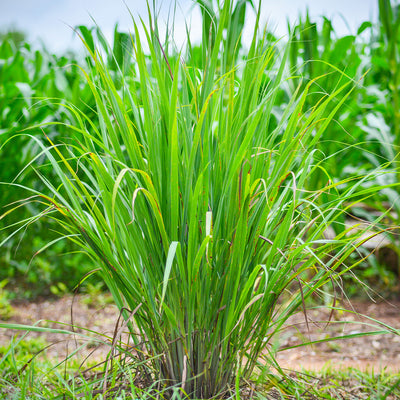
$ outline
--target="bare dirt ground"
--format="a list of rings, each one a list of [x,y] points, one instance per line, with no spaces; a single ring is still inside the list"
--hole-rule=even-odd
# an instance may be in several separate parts
[[[118,310],[112,305],[102,304],[106,297],[90,300],[82,296],[73,297],[67,296],[56,300],[45,299],[37,302],[20,302],[13,304],[13,315],[7,322],[31,325],[41,320],[40,326],[71,330],[71,310],[74,325],[92,330],[97,334],[90,334],[90,338],[74,340],[74,336],[55,333],[30,332],[27,338],[44,337],[48,343],[55,343],[46,350],[46,357],[63,359],[67,353],[73,352],[78,342],[85,345],[81,352],[82,358],[91,353],[92,358],[101,359],[110,347],[98,344],[97,339],[110,343],[118,317]],[[400,373],[400,334],[381,334],[379,335],[365,336],[352,339],[340,340],[280,351],[278,357],[279,364],[284,368],[292,370],[319,370],[329,362],[331,368],[355,367],[364,370],[373,368],[375,372],[384,369]],[[305,342],[382,329],[378,324],[357,314],[335,311],[329,324],[325,323],[330,318],[330,310],[312,309],[307,312],[308,327],[302,312],[294,316],[280,337],[277,346],[282,349]],[[381,321],[390,326],[400,330],[400,301],[374,303],[370,301],[353,301],[351,305],[347,303],[342,306]],[[16,334],[22,335],[16,331],[2,329],[0,333],[0,345],[6,346]],[[86,333],[85,329],[75,328],[75,332]],[[52,321],[57,321],[68,325],[61,325]],[[109,339],[99,334],[108,335]],[[365,323],[376,325],[371,327]]]
[[[330,341],[278,352],[278,360],[281,366],[290,369],[297,370],[302,369],[318,371],[328,363],[330,367],[336,369],[348,367],[353,367],[363,370],[371,370],[378,371],[384,369],[400,373],[400,301],[395,301],[374,303],[370,301],[352,301],[351,304],[345,303],[341,307],[355,312],[345,312],[335,311],[329,324],[325,323],[330,319],[330,311],[317,309],[307,311],[308,322],[308,328],[303,314],[298,314],[290,322],[280,342],[280,348],[290,347],[305,342],[361,333],[365,332],[385,330],[387,328],[370,319],[375,319],[398,330],[397,334],[382,334]]]

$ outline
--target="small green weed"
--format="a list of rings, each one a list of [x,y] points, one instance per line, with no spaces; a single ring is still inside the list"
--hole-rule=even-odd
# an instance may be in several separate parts
[[[109,304],[113,304],[114,301],[110,293],[106,291],[105,284],[101,281],[93,284],[88,282],[82,290],[83,294],[82,299],[82,303],[88,305],[88,306],[103,307]]]
[[[5,289],[4,289],[8,282],[8,281],[9,280],[5,279],[1,281],[0,282],[0,320],[6,320],[10,318],[12,314],[12,307],[10,301],[11,297],[9,292]]]

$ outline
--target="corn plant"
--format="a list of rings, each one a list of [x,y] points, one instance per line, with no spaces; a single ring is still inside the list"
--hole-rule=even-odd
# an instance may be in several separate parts
[[[47,121],[70,122],[67,110],[60,104],[68,100],[83,107],[87,104],[86,112],[90,114],[90,103],[94,104],[89,88],[85,83],[73,58],[57,57],[47,52],[45,48],[33,50],[22,34],[15,32],[1,37],[0,52],[0,107],[2,111],[0,117],[0,182],[10,182],[19,175],[19,184],[28,184],[37,190],[46,191],[45,187],[32,170],[26,170],[20,175],[21,170],[39,150],[37,144],[28,136],[20,133],[25,129]],[[45,258],[37,257],[30,263],[33,253],[43,247],[43,245],[58,236],[51,233],[52,226],[44,219],[39,223],[31,226],[9,241],[2,249],[0,256],[0,280],[7,278],[19,295],[27,296],[48,293],[49,286],[62,280],[67,266],[71,277],[71,288],[78,282],[83,271],[89,270],[82,258],[75,256],[60,263],[60,253],[73,252],[72,243],[59,243]],[[0,243],[13,231],[8,226],[39,211],[32,203],[28,209],[20,207],[17,211],[0,220]],[[2,185],[0,191],[0,214],[4,213],[4,206],[19,200],[25,195],[20,187],[9,188]],[[60,124],[56,129],[47,130],[48,137],[63,136],[65,141],[67,134]],[[46,172],[44,166],[42,170],[55,184],[57,177],[51,174],[52,169],[49,165]],[[38,128],[29,131],[31,135],[42,136],[42,130]],[[76,264],[72,271],[70,261]],[[43,164],[43,157],[36,162]],[[26,239],[21,241],[22,235]]]
[[[223,40],[225,51],[220,61],[226,68],[232,68],[237,61],[242,44],[242,35],[245,23],[248,6],[255,8],[253,0],[239,0],[229,2],[230,14],[230,18],[222,22],[219,19],[220,12],[223,6],[222,3],[211,0],[196,0],[195,2],[199,5],[202,17],[202,44],[203,55],[202,59],[206,60],[207,51],[211,51],[217,43],[216,40],[217,27],[224,23],[225,37]]]
[[[356,165],[363,161],[363,153],[351,150],[345,150],[345,143],[348,148],[365,141],[363,132],[359,128],[354,129],[354,122],[362,113],[359,105],[364,75],[367,69],[364,61],[366,44],[356,35],[348,35],[341,37],[335,37],[335,31],[331,21],[325,17],[321,26],[311,20],[308,11],[305,17],[299,16],[299,23],[293,28],[289,26],[290,42],[290,71],[298,77],[293,80],[293,92],[301,80],[304,88],[311,81],[318,78],[317,84],[311,87],[307,101],[309,105],[314,104],[327,93],[332,93],[339,87],[347,83],[355,87],[347,98],[336,121],[329,126],[322,139],[317,145],[322,154],[322,158],[330,158],[329,165],[330,172],[337,177],[343,177],[343,170],[350,165]],[[318,180],[314,183],[318,187],[322,182]],[[335,104],[334,100],[329,107],[333,108]],[[363,28],[360,28],[358,34],[362,34]]]
[[[370,57],[371,69],[366,78],[366,89],[365,102],[370,110],[363,118],[363,129],[380,147],[379,153],[369,154],[368,158],[372,165],[376,165],[382,162],[382,159],[393,160],[395,171],[385,177],[385,182],[400,182],[400,160],[399,156],[400,144],[400,55],[399,47],[400,33],[399,27],[400,23],[400,3],[396,0],[378,0],[379,18],[378,23],[371,32],[370,48],[371,52]],[[380,210],[392,209],[388,217],[393,226],[398,226],[400,221],[400,199],[398,190],[384,190],[373,203],[373,207]],[[388,237],[391,241],[390,248],[398,254],[393,264],[397,263],[396,274],[400,274],[400,245],[396,231]]]
[[[259,37],[257,21],[248,55],[240,65],[224,68],[222,61],[226,50],[223,35],[233,4],[226,0],[220,8],[213,47],[208,49],[201,69],[190,64],[190,52],[176,55],[167,42],[161,45],[151,18],[142,39],[134,22],[133,68],[140,85],[133,84],[128,73],[118,89],[100,52],[87,44],[94,68],[85,73],[96,102],[97,122],[73,105],[67,106],[76,119],[70,128],[72,145],[48,140],[47,145],[39,143],[61,182],[56,186],[36,167],[36,171],[52,195],[30,189],[29,201],[37,201],[44,206],[42,213],[55,220],[66,238],[73,241],[92,257],[126,321],[134,346],[128,351],[140,360],[147,380],[172,394],[172,387],[191,398],[211,398],[240,387],[240,378],[249,379],[261,353],[269,347],[286,320],[305,305],[306,299],[347,269],[334,272],[360,243],[353,238],[343,235],[333,240],[324,239],[324,231],[354,201],[366,198],[380,188],[362,185],[369,177],[354,177],[339,197],[338,189],[343,183],[327,179],[319,189],[308,190],[308,182],[324,164],[315,157],[315,146],[351,90],[348,83],[323,97],[314,106],[304,106],[313,82],[299,87],[277,119],[276,113],[277,96],[286,77],[288,48],[279,54],[276,47],[268,45],[266,35]],[[327,199],[322,205],[316,201],[323,193]],[[36,219],[39,215],[22,222],[21,228]],[[144,41],[150,53],[144,54]],[[289,298],[282,295],[293,290]]]
[[[387,91],[387,101],[385,113],[387,122],[391,128],[394,135],[394,150],[398,154],[400,147],[400,53],[399,48],[400,32],[399,28],[400,22],[400,5],[397,0],[378,0],[379,12],[379,23],[378,32],[373,35],[371,43],[372,51],[372,55],[371,60],[375,67],[374,82],[378,84],[382,90]],[[397,173],[397,180],[400,180],[400,173]],[[397,156],[397,167],[400,163]]]
[[[68,110],[62,104],[69,102],[75,104],[88,116],[93,115],[92,110],[95,105],[94,98],[77,65],[77,56],[71,53],[59,57],[49,53],[44,47],[39,50],[33,50],[21,32],[10,32],[0,36],[0,107],[2,111],[0,117],[0,182],[10,182],[19,175],[19,184],[28,184],[38,190],[43,191],[47,189],[33,171],[27,169],[20,175],[21,170],[39,150],[35,141],[20,132],[28,127],[37,126],[30,134],[36,136],[42,136],[42,131],[39,125],[45,122],[58,122],[57,129],[46,130],[46,134],[51,138],[57,136],[59,140],[68,141],[69,132],[63,129],[63,123],[71,124]],[[50,233],[54,227],[45,218],[39,223],[32,225],[7,243],[0,255],[0,280],[10,278],[10,284],[20,295],[31,296],[47,294],[52,286],[64,278],[66,268],[70,273],[70,279],[68,283],[70,289],[76,285],[83,273],[89,270],[87,263],[82,255],[76,255],[61,259],[60,253],[73,253],[77,251],[72,244],[59,242],[44,258],[40,256],[32,259],[32,255],[45,245],[46,241],[55,239],[56,235]],[[114,32],[113,55],[107,55],[107,64],[113,74],[118,85],[118,73],[115,62],[122,68],[128,68],[131,39],[128,33],[119,32],[116,25]],[[35,210],[32,203],[28,209],[20,208],[0,221],[0,243],[13,231],[6,226],[30,216]],[[1,185],[0,194],[0,215],[4,212],[3,206],[19,200],[23,195],[22,188],[15,187],[11,190]],[[85,38],[89,45],[93,41],[90,29],[82,26],[77,29]],[[47,172],[42,166],[42,172],[55,183],[58,178],[54,175],[50,176],[52,169],[49,165]],[[43,163],[43,159],[39,158],[36,163]]]
[[[383,0],[378,0],[379,9],[380,35],[384,45],[387,67],[389,74],[389,81],[388,88],[390,89],[391,99],[393,103],[394,121],[393,120],[394,131],[396,138],[397,146],[400,146],[399,138],[400,136],[400,100],[399,93],[400,65],[398,44],[400,36],[399,26],[400,24],[400,6],[397,1]]]

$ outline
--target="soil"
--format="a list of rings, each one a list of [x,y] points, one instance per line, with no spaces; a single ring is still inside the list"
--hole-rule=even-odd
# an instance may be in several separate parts
[[[352,312],[335,311],[332,316],[329,310],[316,309],[307,311],[308,324],[305,323],[304,313],[300,313],[292,318],[280,340],[280,351],[277,358],[281,367],[297,371],[302,369],[318,371],[327,366],[333,369],[339,369],[350,367],[365,370],[400,372],[400,301],[381,301],[376,303],[364,300],[341,304],[341,307]],[[397,332],[330,341],[286,350],[283,348],[294,346],[306,342],[349,335],[355,335],[367,332],[387,330],[383,324],[396,329]]]
[[[285,348],[298,345],[305,342],[382,329],[378,323],[363,317],[359,314],[366,315],[394,328],[400,329],[400,301],[382,301],[378,302],[366,301],[354,301],[341,306],[356,312],[345,312],[335,311],[332,316],[329,311],[316,308],[307,311],[308,325],[302,312],[292,317],[276,345],[280,350],[277,359],[281,367],[290,370],[320,371],[326,365],[333,368],[355,367],[359,369],[376,371],[384,369],[400,373],[400,334],[381,334],[327,342],[284,350]],[[76,333],[88,334],[88,338],[57,333],[30,332],[27,338],[42,337],[49,343],[54,343],[45,351],[46,357],[61,359],[75,350],[77,345],[84,344],[80,353],[82,357],[89,356],[100,361],[110,349],[109,345],[112,339],[119,314],[115,306],[106,303],[110,300],[105,294],[91,299],[84,296],[68,296],[58,299],[44,299],[34,302],[20,302],[13,304],[13,312],[11,318],[5,322],[32,325],[40,321],[39,326],[61,329],[71,330],[71,314],[73,318],[72,323],[79,328],[75,328]],[[0,346],[6,346],[16,334],[21,335],[20,331],[2,329],[0,333]],[[85,329],[93,330],[97,334],[89,334]],[[374,324],[374,328],[365,323]],[[330,318],[330,324],[326,323]]]

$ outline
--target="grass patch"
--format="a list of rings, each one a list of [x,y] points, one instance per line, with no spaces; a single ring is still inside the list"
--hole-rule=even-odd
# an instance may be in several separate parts
[[[137,369],[121,357],[114,358],[112,365],[105,374],[104,364],[90,361],[85,365],[80,362],[78,358],[74,357],[57,366],[54,360],[47,358],[44,353],[35,357],[36,352],[41,351],[45,344],[42,339],[29,339],[11,343],[10,347],[0,349],[1,360],[0,391],[2,399],[80,399],[143,399],[166,398],[187,399],[178,389],[172,393],[157,390],[156,384],[150,385],[133,372]],[[377,400],[394,400],[400,397],[400,374],[385,370],[378,371],[347,368],[341,370],[333,369],[328,362],[319,372],[303,370],[296,372],[277,370],[260,363],[258,373],[248,380],[241,380],[225,394],[224,399],[295,400],[307,399],[312,400],[324,399],[331,400],[337,399],[356,400],[360,399]]]

